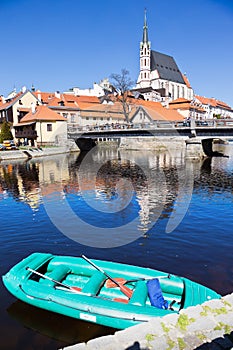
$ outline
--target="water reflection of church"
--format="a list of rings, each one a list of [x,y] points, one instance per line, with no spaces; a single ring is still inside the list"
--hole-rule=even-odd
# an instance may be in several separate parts
[[[138,229],[143,232],[147,231],[151,224],[161,217],[169,217],[181,187],[185,190],[185,178],[187,170],[192,165],[185,158],[182,151],[175,151],[158,153],[147,151],[121,151],[106,149],[101,149],[91,154],[83,167],[83,155],[61,155],[54,158],[49,157],[25,162],[0,163],[0,201],[10,196],[30,206],[33,210],[37,210],[42,203],[45,196],[61,201],[72,194],[74,199],[90,191],[95,201],[104,201],[114,208],[114,201],[117,197],[117,186],[120,179],[126,179],[133,187],[128,186],[127,182],[122,184],[121,194],[125,194],[132,190],[132,199],[137,205],[137,213],[139,222]],[[204,187],[210,196],[216,189],[220,188],[232,193],[233,176],[228,171],[223,169],[214,159],[209,159],[192,164],[193,172],[193,185],[196,192]],[[211,162],[215,167],[213,173]],[[128,211],[124,208],[126,217]],[[78,206],[79,202],[74,204]]]

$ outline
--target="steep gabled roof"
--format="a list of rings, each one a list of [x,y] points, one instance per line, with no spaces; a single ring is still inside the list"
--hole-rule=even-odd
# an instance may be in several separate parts
[[[65,118],[59,114],[53,111],[49,108],[43,105],[40,106],[37,106],[35,111],[34,113],[31,111],[23,117],[20,121],[19,126],[21,122],[22,123],[36,121],[66,121],[66,118]]]
[[[142,105],[137,108],[137,109],[131,118],[131,121],[136,114],[137,114],[140,109],[143,109],[150,118],[155,121],[166,121],[170,122],[175,121],[183,121],[184,117],[175,110],[171,110],[159,105],[155,106],[149,106],[151,105],[145,106]]]
[[[185,84],[185,82],[181,73],[173,57],[156,51],[151,50],[151,71],[157,70],[160,78],[166,80],[175,82],[183,84]]]
[[[190,88],[191,88],[190,82],[189,81],[186,75],[184,74],[182,74],[182,76],[187,87]]]
[[[30,90],[26,90],[25,92],[20,91],[17,95],[10,99],[9,98],[9,102],[6,98],[5,101],[5,102],[1,104],[0,102],[0,110],[2,110],[10,108],[12,106],[25,95],[29,93],[33,95],[36,99],[37,98]]]
[[[8,101],[6,98],[4,103],[3,100],[1,105],[0,103],[0,108],[1,110],[8,109],[10,107],[22,97],[25,93],[21,92],[20,92],[13,98],[9,99]]]

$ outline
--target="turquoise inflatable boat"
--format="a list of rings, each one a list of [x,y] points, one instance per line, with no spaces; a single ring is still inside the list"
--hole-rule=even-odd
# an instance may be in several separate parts
[[[59,256],[43,253],[33,253],[15,265],[3,278],[3,282],[7,289],[17,298],[31,305],[70,317],[119,329],[123,329],[149,320],[155,317],[161,317],[173,313],[178,313],[182,309],[199,304],[211,299],[217,299],[222,297],[211,289],[185,278],[152,269],[113,262],[98,260],[90,260],[84,256],[79,257]]]

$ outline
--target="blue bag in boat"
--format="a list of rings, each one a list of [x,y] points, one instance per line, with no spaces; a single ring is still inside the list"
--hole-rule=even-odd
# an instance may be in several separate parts
[[[159,280],[157,278],[153,278],[155,279],[152,279],[147,282],[147,286],[149,298],[152,306],[163,309],[168,309],[168,301],[165,300],[162,294],[162,292]]]

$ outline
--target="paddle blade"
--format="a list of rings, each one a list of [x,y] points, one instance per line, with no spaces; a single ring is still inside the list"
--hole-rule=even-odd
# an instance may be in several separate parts
[[[70,289],[74,292],[80,292],[81,290],[81,288],[77,287],[71,287]]]
[[[122,303],[126,303],[127,305],[128,301],[127,299],[119,298],[115,298],[112,300],[118,302]]]
[[[123,285],[122,286],[120,285],[119,287],[122,292],[123,293],[130,299],[132,297],[133,291],[127,287]]]
[[[118,287],[118,284],[123,285],[127,282],[124,278],[120,278],[121,277],[117,278],[114,278],[114,282],[115,281],[118,283],[114,283],[112,280],[108,279],[107,280],[105,284],[106,288],[114,288]]]

